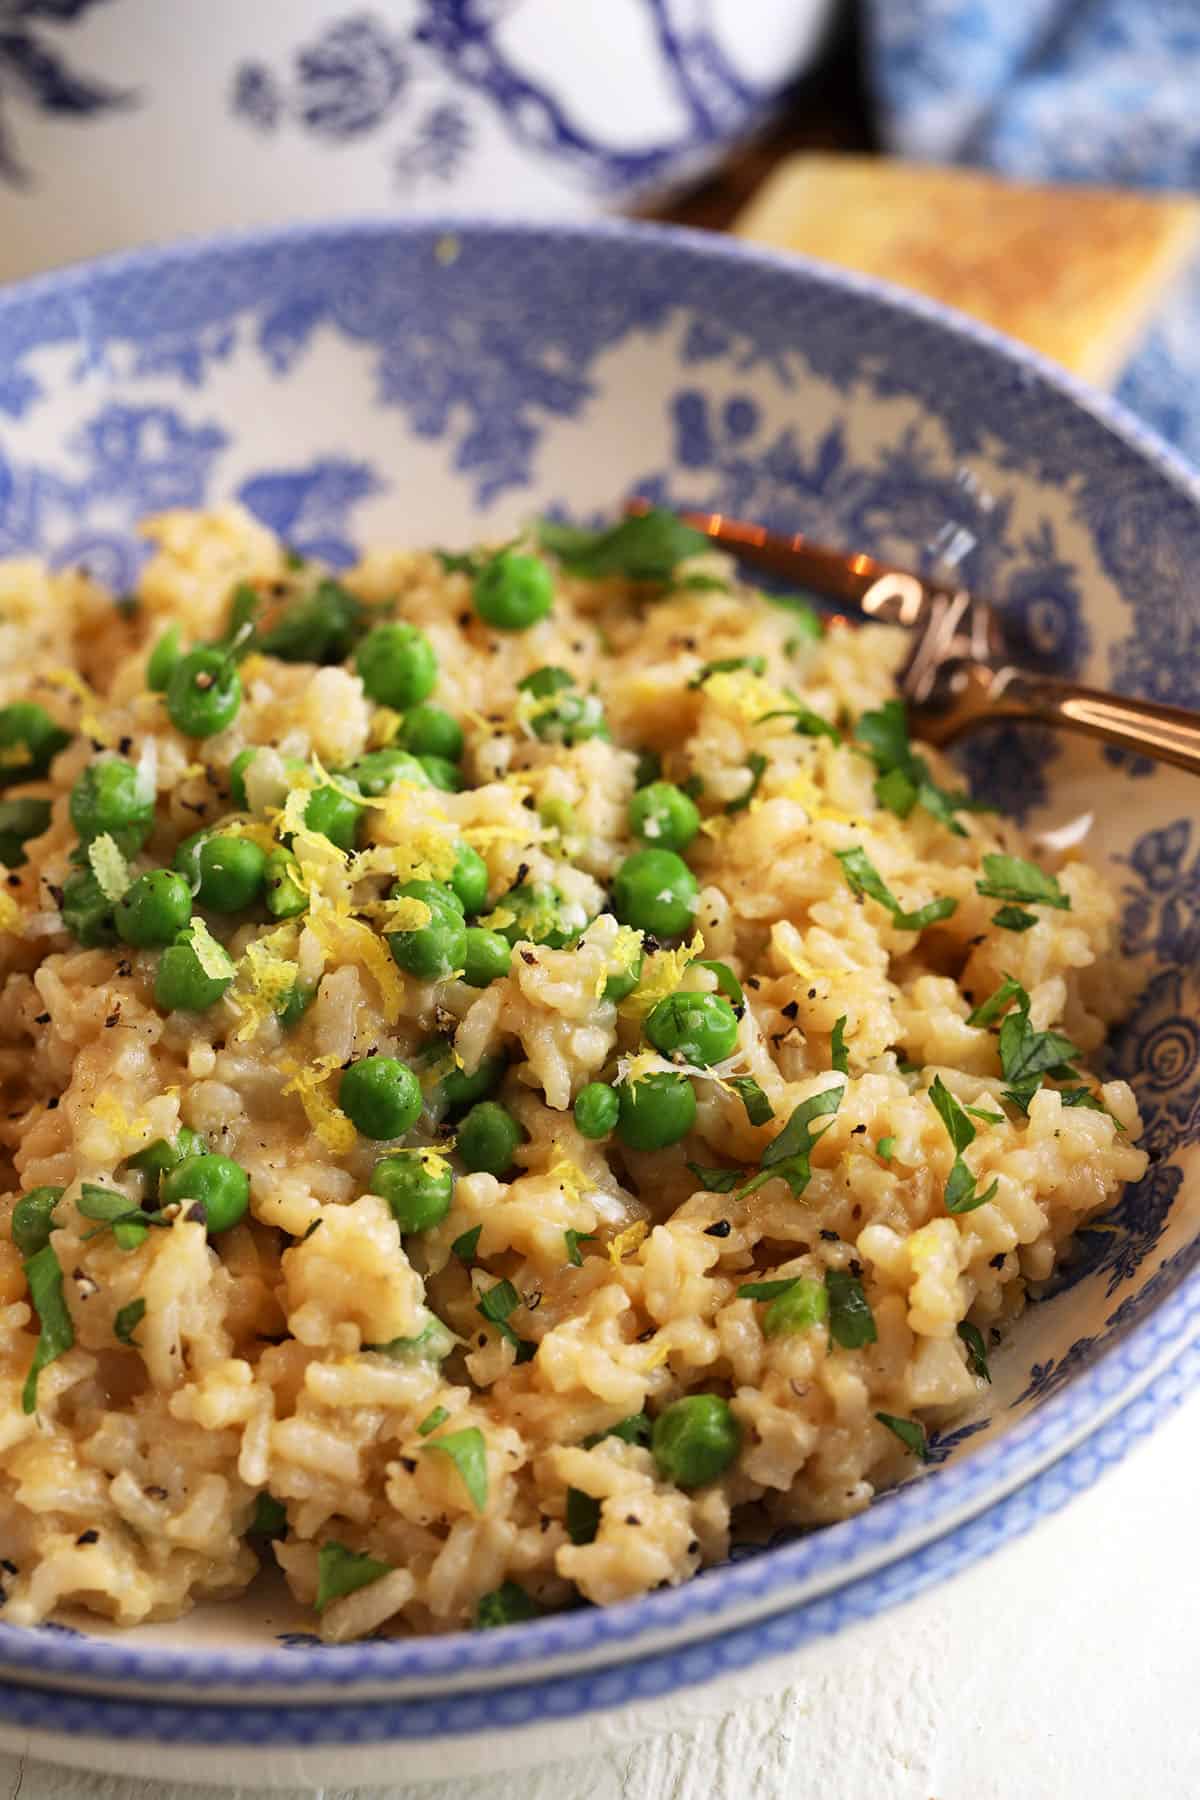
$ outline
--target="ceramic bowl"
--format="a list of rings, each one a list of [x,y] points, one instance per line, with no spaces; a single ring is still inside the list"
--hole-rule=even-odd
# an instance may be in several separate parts
[[[635,491],[670,504],[731,510],[910,563],[956,552],[966,579],[1007,609],[1039,663],[1166,700],[1200,705],[1200,488],[1190,472],[1118,410],[1024,351],[940,309],[867,281],[707,237],[618,225],[545,228],[405,224],[302,229],[138,255],[43,278],[0,295],[0,550],[88,564],[120,592],[133,580],[140,552],[131,527],[144,512],[238,498],[301,550],[342,562],[371,540],[457,544],[506,531],[545,508],[590,519]],[[856,1519],[734,1559],[682,1588],[486,1633],[322,1647],[269,1581],[235,1605],[122,1635],[82,1620],[26,1632],[0,1625],[0,1738],[85,1761],[249,1778],[371,1779],[387,1746],[403,1745],[406,1773],[440,1772],[595,1739],[616,1708],[683,1706],[687,1692],[884,1608],[1022,1529],[1121,1454],[1181,1392],[1200,1364],[1200,1204],[1190,1190],[1200,1136],[1200,836],[1189,779],[1073,741],[1006,729],[971,743],[963,759],[978,790],[1041,831],[1090,814],[1089,846],[1117,884],[1127,953],[1145,957],[1145,990],[1109,1055],[1138,1091],[1152,1163],[1144,1180],[1079,1236],[1073,1257],[994,1357],[992,1385],[975,1413],[931,1441],[931,1467]]]
[[[517,211],[526,216],[588,216],[663,192],[698,175],[769,115],[782,92],[816,56],[837,0],[386,0],[172,0],[3,0],[0,10],[0,281],[75,259],[181,235],[342,215]]]

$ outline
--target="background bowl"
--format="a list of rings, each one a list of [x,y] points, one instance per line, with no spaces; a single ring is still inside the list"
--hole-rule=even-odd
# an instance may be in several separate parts
[[[586,520],[635,490],[673,504],[727,509],[911,562],[955,547],[968,580],[1008,609],[1036,661],[1181,703],[1200,703],[1200,625],[1191,576],[1200,559],[1200,490],[1190,473],[1121,414],[1026,353],[939,309],[872,283],[709,238],[627,226],[554,227],[365,225],[283,233],[137,256],[42,279],[0,295],[0,551],[85,563],[121,591],[134,581],[140,551],[130,528],[147,511],[238,498],[301,550],[343,562],[371,539],[459,544],[556,507]],[[973,743],[964,757],[978,789],[1039,829],[1092,813],[1091,847],[1120,888],[1124,944],[1147,961],[1146,990],[1110,1054],[1138,1091],[1153,1161],[1146,1178],[1078,1240],[1075,1256],[993,1359],[994,1383],[976,1414],[930,1440],[932,1467],[858,1518],[732,1561],[680,1589],[482,1634],[321,1647],[276,1586],[174,1623],[116,1636],[82,1620],[28,1632],[0,1626],[0,1737],[96,1760],[187,1756],[202,1742],[211,1778],[260,1775],[308,1745],[312,1779],[356,1779],[353,1746],[404,1742],[413,1774],[423,1753],[446,1773],[451,1742],[494,1764],[505,1738],[571,1721],[708,1680],[880,1609],[1003,1540],[1092,1478],[1175,1398],[1200,1364],[1200,1206],[1187,1189],[1200,1138],[1200,1040],[1195,971],[1200,940],[1200,847],[1189,780],[1075,743],[1005,729]]]
[[[52,5],[0,0],[0,281],[78,258],[182,234],[342,215],[518,210],[524,215],[587,216],[667,189],[699,174],[766,117],[784,88],[814,59],[835,0],[385,0],[171,0],[55,0]]]

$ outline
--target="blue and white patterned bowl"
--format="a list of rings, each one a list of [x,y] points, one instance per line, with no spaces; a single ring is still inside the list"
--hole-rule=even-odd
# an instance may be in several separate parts
[[[785,89],[816,56],[836,0],[247,0],[0,0],[0,281],[73,260],[181,235],[342,216],[517,212],[528,217],[579,217],[627,205],[695,178],[772,113]]]
[[[146,511],[238,497],[300,549],[342,562],[369,540],[464,542],[553,507],[589,517],[635,490],[674,504],[733,510],[907,561],[928,561],[953,539],[968,580],[1011,610],[1045,665],[1181,703],[1200,704],[1200,617],[1191,582],[1200,560],[1200,483],[1125,415],[1023,351],[933,306],[859,279],[708,238],[632,227],[361,226],[312,229],[145,254],[44,278],[0,295],[0,550],[85,562],[122,590],[140,555],[130,527]],[[574,1722],[714,1678],[883,1608],[1018,1532],[1119,1456],[1200,1365],[1200,1206],[1186,1190],[1200,1139],[1200,850],[1187,778],[1069,742],[1005,731],[966,753],[977,786],[1039,828],[1095,812],[1091,843],[1122,891],[1124,941],[1148,959],[1146,991],[1110,1054],[1137,1089],[1154,1161],[1145,1179],[1079,1240],[1077,1256],[996,1357],[986,1407],[932,1444],[934,1468],[854,1520],[734,1561],[679,1590],[482,1634],[322,1648],[272,1586],[233,1606],[129,1634],[0,1628],[0,1737],[97,1759],[101,1739],[121,1739],[123,1767],[136,1747],[205,1744],[206,1770],[310,1750],[349,1780],[354,1746],[421,1745],[470,1742],[493,1763],[503,1736]]]

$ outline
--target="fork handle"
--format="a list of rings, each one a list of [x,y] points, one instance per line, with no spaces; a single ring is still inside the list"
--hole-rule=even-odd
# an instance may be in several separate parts
[[[964,664],[965,684],[942,720],[935,714],[922,721],[923,734],[944,743],[979,724],[1005,719],[1037,722],[1082,733],[1126,750],[1200,775],[1200,713],[1115,694],[1058,678],[1032,674],[1009,666],[993,669],[982,663]]]

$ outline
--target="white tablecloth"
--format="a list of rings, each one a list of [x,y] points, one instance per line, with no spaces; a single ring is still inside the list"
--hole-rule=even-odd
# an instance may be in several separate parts
[[[1192,1800],[1200,1793],[1200,1535],[1196,1524],[1200,1474],[1200,1400],[1197,1395],[1096,1487],[1021,1540],[932,1593],[835,1639],[812,1645],[791,1669],[791,1684],[697,1728],[580,1760],[468,1781],[320,1790],[326,1800],[548,1800],[877,1800]],[[121,1780],[29,1763],[0,1754],[0,1800],[212,1800],[213,1788]],[[403,1767],[401,1753],[388,1755],[389,1773]]]

